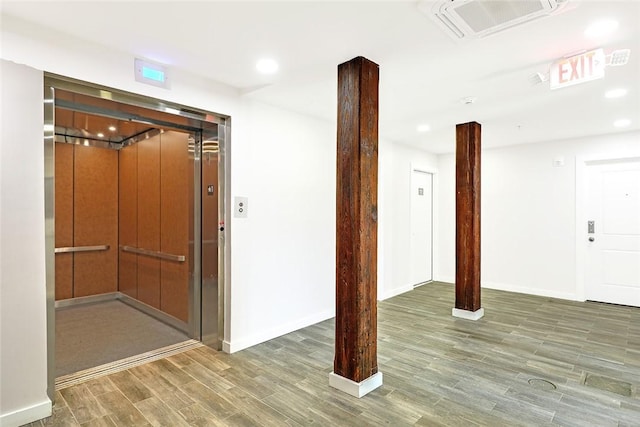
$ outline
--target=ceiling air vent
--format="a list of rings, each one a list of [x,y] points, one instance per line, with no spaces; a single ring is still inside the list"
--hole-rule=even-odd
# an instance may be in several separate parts
[[[552,14],[561,8],[568,0],[440,0],[436,1],[423,1],[419,6],[421,11],[431,17],[454,39],[460,40],[480,38],[535,19]]]

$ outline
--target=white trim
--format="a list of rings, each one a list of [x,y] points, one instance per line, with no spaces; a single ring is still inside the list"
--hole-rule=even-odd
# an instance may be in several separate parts
[[[46,400],[38,404],[12,412],[6,414],[0,415],[0,427],[15,427],[30,423],[50,416],[52,415],[52,403],[48,398]]]
[[[421,162],[411,161],[410,164],[411,168],[411,172],[415,171],[427,173],[434,175],[438,173],[438,169],[436,168],[421,164]]]
[[[315,314],[284,325],[279,326],[252,336],[240,339],[228,340],[223,341],[223,351],[227,353],[234,353],[253,346],[303,328],[326,320],[335,317],[335,311],[331,310]]]
[[[378,301],[382,301],[393,297],[410,291],[414,289],[414,285],[407,285],[397,288],[391,289],[390,291],[386,292],[381,296],[379,294],[378,298]]]
[[[576,285],[576,294],[571,298],[565,298],[580,301],[586,301],[586,279],[585,275],[586,267],[586,247],[584,243],[587,238],[587,233],[585,227],[587,219],[586,216],[586,211],[587,171],[587,167],[601,164],[605,164],[619,162],[635,162],[640,161],[640,156],[616,157],[595,157],[577,156],[575,168],[575,227]]]
[[[498,283],[494,282],[481,282],[481,288],[499,290],[530,295],[540,296],[560,299],[578,301],[584,301],[584,299],[581,300],[576,294],[572,293],[552,291],[552,290],[535,288],[519,286],[511,284]]]
[[[469,320],[475,321],[481,319],[484,315],[484,308],[481,308],[475,311],[464,310],[462,309],[452,308],[452,316]]]
[[[370,377],[358,383],[334,373],[333,371],[329,375],[329,385],[354,397],[360,398],[379,387],[382,386],[383,380],[383,376],[381,372],[378,372]]]
[[[436,186],[437,168],[435,168],[419,164],[421,162],[410,161],[410,174],[409,178],[410,210],[409,220],[411,224],[413,209],[413,176],[414,172],[425,173],[431,175],[431,186],[430,191],[431,199],[430,203],[431,213],[431,226],[430,235],[431,241],[430,256],[431,254],[430,277],[426,281],[434,281],[435,273],[435,248],[437,247],[437,243],[435,236],[437,224],[436,211],[437,213],[436,202],[438,194],[436,191]],[[410,263],[410,269],[413,267]],[[411,227],[409,232],[412,233]]]
[[[505,291],[530,295],[540,296],[575,301],[585,301],[577,295],[573,293],[561,292],[557,292],[552,290],[519,286],[511,284],[492,282],[487,282],[481,281],[481,289],[488,289]],[[450,277],[440,278],[434,281],[450,284],[455,287],[455,279]]]
[[[455,286],[455,277],[453,276],[443,276],[445,277],[440,277],[434,278],[434,281],[439,282],[450,284],[454,286]]]
[[[584,205],[585,201],[586,179],[586,161],[577,155],[575,162],[575,221],[575,273],[576,281],[575,285],[576,295],[576,300],[582,301],[586,301],[585,282],[585,266],[586,249],[583,244],[586,234],[584,231],[585,218],[586,214]]]

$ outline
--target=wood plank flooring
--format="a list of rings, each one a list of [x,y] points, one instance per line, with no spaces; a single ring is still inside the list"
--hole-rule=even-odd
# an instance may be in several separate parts
[[[384,426],[640,426],[640,309],[589,302],[582,303],[482,289],[485,317],[476,322],[451,317],[455,291],[451,284],[433,283],[379,303],[378,346],[379,367],[384,376],[383,386],[358,400],[327,385],[333,362],[334,320],[328,320],[231,355],[202,347],[57,391],[54,415],[31,426]],[[631,397],[584,384],[588,374],[631,385]]]

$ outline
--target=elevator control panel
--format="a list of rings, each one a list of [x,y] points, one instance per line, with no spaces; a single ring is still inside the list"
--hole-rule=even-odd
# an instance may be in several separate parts
[[[239,218],[247,218],[248,214],[248,198],[244,197],[236,196],[234,199],[234,217]]]

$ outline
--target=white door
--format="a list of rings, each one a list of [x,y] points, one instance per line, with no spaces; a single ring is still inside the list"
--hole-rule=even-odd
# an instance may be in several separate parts
[[[584,243],[587,247],[585,287],[586,296],[588,300],[636,306],[640,306],[640,161],[633,161],[596,164],[587,167],[587,220],[594,223],[583,224],[588,235]]]
[[[410,283],[414,285],[419,285],[432,280],[432,174],[416,170],[412,170],[411,183],[411,212],[410,219],[411,223],[410,240]]]

